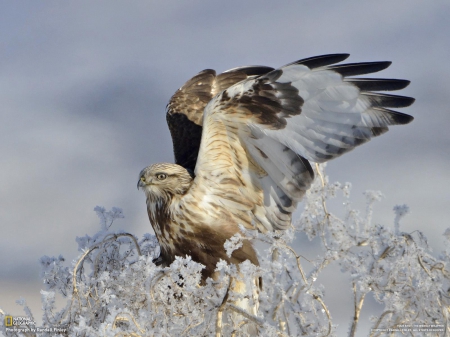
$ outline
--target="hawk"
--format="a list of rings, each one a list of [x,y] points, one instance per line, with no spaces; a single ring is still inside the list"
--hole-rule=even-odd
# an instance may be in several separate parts
[[[407,124],[413,120],[412,116],[389,109],[406,107],[415,102],[413,98],[378,92],[404,89],[410,82],[406,80],[353,77],[380,71],[388,67],[392,62],[376,62],[336,64],[348,58],[349,54],[333,54],[313,57],[290,63],[278,69],[264,66],[247,66],[231,69],[218,75],[211,69],[203,70],[188,81],[173,95],[167,106],[167,120],[172,138],[176,164],[160,163],[148,166],[140,172],[138,185],[145,193],[149,218],[161,247],[160,261],[167,266],[178,256],[188,255],[205,266],[202,278],[213,277],[217,262],[221,259],[236,264],[249,260],[258,266],[258,260],[251,243],[247,241],[229,257],[224,248],[225,241],[240,232],[239,225],[264,232],[285,229],[291,225],[292,213],[314,179],[311,163],[322,163],[337,157],[387,131],[390,125]]]

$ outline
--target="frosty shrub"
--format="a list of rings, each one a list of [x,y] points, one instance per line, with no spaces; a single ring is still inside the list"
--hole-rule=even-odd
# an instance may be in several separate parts
[[[315,282],[320,274],[330,263],[337,263],[349,277],[354,299],[354,314],[349,320],[349,336],[355,335],[364,298],[370,293],[384,307],[379,317],[372,317],[372,330],[363,333],[371,336],[400,335],[422,336],[427,335],[443,336],[450,333],[449,321],[450,311],[450,274],[448,268],[450,257],[450,228],[443,234],[447,243],[446,251],[439,257],[433,255],[422,232],[405,233],[400,230],[400,220],[409,211],[407,206],[396,206],[393,226],[374,225],[371,220],[373,205],[381,196],[380,192],[366,191],[367,206],[363,215],[353,209],[349,201],[350,184],[329,183],[322,166],[316,166],[316,180],[304,199],[304,210],[299,220],[288,230],[265,235],[242,228],[241,234],[234,236],[224,244],[228,254],[241,245],[243,239],[251,239],[258,248],[260,266],[256,267],[247,261],[237,267],[222,261],[216,266],[221,276],[215,281],[208,279],[205,286],[199,286],[203,266],[191,260],[189,256],[179,257],[167,268],[158,267],[152,261],[159,256],[159,245],[154,235],[147,234],[140,240],[131,234],[123,232],[111,232],[110,228],[115,219],[123,217],[121,210],[116,208],[109,211],[99,207],[94,208],[100,219],[101,230],[91,237],[87,235],[76,239],[81,255],[68,267],[63,257],[41,257],[42,277],[47,290],[41,291],[43,307],[43,327],[49,331],[23,333],[7,331],[3,319],[6,314],[0,310],[2,321],[1,331],[7,336],[19,335],[36,336],[190,336],[244,336],[248,325],[257,326],[260,336],[333,336],[335,332],[323,287]],[[297,232],[305,232],[309,239],[319,237],[323,248],[321,256],[308,260],[302,257],[301,246],[297,252],[290,246]],[[252,281],[256,277],[262,277],[262,288],[259,292],[259,309],[256,317],[230,303],[245,296],[254,301]],[[345,208],[345,215],[341,219],[327,211],[327,201],[331,198],[340,198]],[[233,293],[230,286],[233,278],[240,279],[247,284],[248,294]],[[55,308],[55,295],[65,299],[66,305],[62,308]],[[20,300],[27,315],[33,317],[24,300]],[[425,328],[435,331],[425,333]]]

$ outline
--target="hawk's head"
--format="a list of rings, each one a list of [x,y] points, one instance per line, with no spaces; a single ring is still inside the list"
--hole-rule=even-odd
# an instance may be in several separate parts
[[[149,166],[143,169],[140,173],[137,187],[143,189],[147,197],[153,199],[167,199],[174,195],[184,195],[191,185],[193,180],[193,178],[189,171],[180,165],[167,163],[157,163]]]

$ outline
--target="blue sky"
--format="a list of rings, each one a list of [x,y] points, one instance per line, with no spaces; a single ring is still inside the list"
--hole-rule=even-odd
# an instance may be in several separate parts
[[[413,82],[401,94],[416,97],[416,104],[403,111],[415,116],[415,121],[410,125],[392,128],[389,133],[330,163],[327,171],[332,181],[352,182],[354,203],[363,209],[362,192],[367,189],[380,190],[387,196],[375,209],[375,222],[393,224],[392,206],[407,203],[412,211],[403,221],[405,232],[421,228],[437,252],[442,248],[441,235],[448,226],[450,122],[449,100],[450,84],[450,44],[448,39],[450,8],[448,1],[392,0],[366,1],[226,1],[137,1],[18,1],[2,3],[0,13],[0,230],[0,307],[16,314],[22,311],[13,301],[22,295],[38,313],[41,285],[38,260],[41,255],[64,255],[69,262],[78,255],[75,237],[94,233],[100,228],[93,208],[97,205],[122,208],[126,218],[117,223],[115,229],[122,229],[140,236],[151,231],[146,212],[143,193],[136,191],[137,176],[141,169],[152,162],[173,161],[171,140],[165,121],[165,106],[176,89],[201,69],[212,68],[221,71],[241,65],[260,64],[276,67],[301,58],[329,53],[346,52],[351,54],[350,62],[390,60],[394,64],[378,76],[409,79]]]

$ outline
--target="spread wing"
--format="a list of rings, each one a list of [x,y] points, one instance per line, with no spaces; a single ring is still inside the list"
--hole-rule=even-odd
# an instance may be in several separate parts
[[[176,163],[184,167],[193,171],[196,163],[201,138],[202,128],[203,110],[211,99],[219,93],[231,86],[243,80],[271,72],[273,68],[262,66],[247,66],[232,69],[216,76],[216,71],[209,69],[203,70],[183,85],[172,97],[167,106],[167,111],[166,118],[172,136],[175,159]]]
[[[388,67],[391,62],[376,62],[333,65],[347,58],[349,54],[336,54],[315,57],[298,61],[257,77],[247,79],[231,86],[213,98],[206,106],[200,150],[195,170],[196,176],[193,187],[193,193],[197,193],[197,199],[203,201],[213,199],[215,204],[221,205],[241,219],[244,225],[255,224],[260,230],[283,229],[290,225],[292,212],[312,182],[314,174],[309,161],[321,163],[339,156],[387,131],[390,125],[410,123],[413,117],[387,108],[405,108],[413,103],[413,98],[374,92],[404,89],[410,81],[390,79],[354,78],[348,77],[376,72]]]

